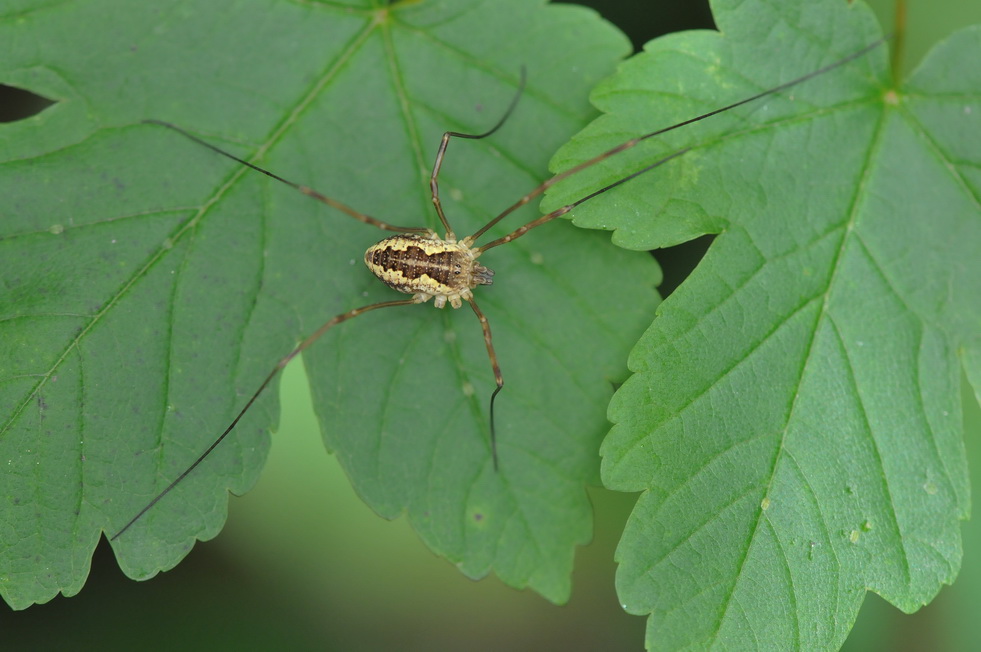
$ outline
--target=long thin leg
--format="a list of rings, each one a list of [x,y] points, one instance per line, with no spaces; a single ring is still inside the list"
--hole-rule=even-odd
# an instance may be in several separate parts
[[[526,81],[526,71],[523,65],[520,74],[520,80],[518,89],[510,104],[498,122],[489,130],[480,134],[467,134],[458,132],[448,131],[443,134],[437,153],[430,180],[430,185],[432,200],[440,220],[446,232],[446,239],[455,243],[456,237],[443,211],[440,200],[437,179],[450,138],[454,137],[468,139],[480,139],[488,137],[497,131],[512,114],[523,92]]]
[[[506,235],[485,245],[475,248],[478,253],[494,247],[505,244],[523,235],[529,231],[567,213],[576,207],[587,201],[637,177],[689,151],[691,147],[686,147],[671,154],[635,172],[589,194],[570,204],[565,205],[556,210],[526,224]]]
[[[279,372],[294,358],[310,346],[328,330],[336,325],[370,311],[382,308],[417,304],[424,300],[415,296],[410,299],[376,303],[354,309],[336,316],[324,324],[316,331],[305,339],[287,355],[279,361],[228,426],[201,455],[164,489],[159,493],[128,522],[110,538],[111,542],[118,538],[202,463],[210,454],[230,433]]]
[[[490,433],[493,464],[495,473],[498,469],[498,458],[496,444],[495,414],[494,407],[496,397],[503,387],[504,383],[503,378],[492,341],[492,336],[489,322],[477,305],[472,296],[467,300],[480,322],[482,329],[486,346],[497,385],[491,396],[489,409],[490,415]]]
[[[465,238],[464,243],[471,245],[486,232],[504,218],[546,191],[550,187],[567,178],[606,159],[631,148],[649,139],[711,117],[792,87],[844,65],[872,51],[891,37],[887,36],[841,59],[819,69],[769,89],[723,107],[670,126],[662,128],[629,140],[588,160],[558,174],[531,191],[514,203],[472,235]],[[536,220],[528,225],[529,229],[544,223],[566,212],[575,206],[621,183],[639,175],[688,150],[682,150],[618,182],[593,193],[574,204],[559,209],[544,220]],[[508,241],[503,238],[479,249],[485,250]]]
[[[429,229],[417,227],[407,227],[392,225],[355,210],[341,202],[326,196],[308,187],[286,179],[223,150],[193,135],[182,128],[170,123],[154,119],[145,119],[142,123],[159,125],[174,130],[194,142],[263,174],[288,185],[304,194],[324,203],[360,221],[374,226],[383,230],[405,233],[431,233]]]

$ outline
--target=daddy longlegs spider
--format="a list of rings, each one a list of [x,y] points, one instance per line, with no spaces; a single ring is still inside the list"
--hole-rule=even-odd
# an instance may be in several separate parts
[[[522,68],[518,90],[507,109],[495,125],[483,133],[475,134],[447,131],[442,135],[429,182],[433,206],[446,235],[442,238],[429,228],[392,225],[356,210],[311,188],[286,179],[221,149],[168,122],[153,120],[143,121],[176,131],[196,143],[289,186],[359,221],[400,235],[390,236],[369,247],[364,256],[365,265],[385,284],[400,292],[414,295],[408,299],[386,301],[358,307],[333,317],[301,342],[277,363],[227,427],[191,464],[109,539],[116,540],[200,465],[229,434],[281,370],[294,358],[308,348],[332,327],[368,312],[383,308],[421,304],[433,299],[435,307],[442,308],[448,303],[458,309],[466,300],[480,323],[496,384],[489,401],[490,444],[494,470],[499,469],[494,416],[495,400],[505,384],[494,348],[489,322],[476,303],[472,290],[479,285],[491,285],[494,272],[477,262],[478,257],[488,250],[513,241],[531,230],[565,214],[583,203],[678,157],[689,151],[691,147],[682,148],[645,167],[530,222],[487,244],[475,246],[477,240],[507,216],[539,196],[556,183],[654,137],[711,117],[787,89],[842,66],[877,48],[888,36],[821,68],[731,104],[670,126],[634,138],[558,174],[527,193],[471,235],[458,240],[443,211],[439,196],[438,176],[451,138],[478,140],[489,137],[501,128],[516,108],[525,84],[525,72]]]

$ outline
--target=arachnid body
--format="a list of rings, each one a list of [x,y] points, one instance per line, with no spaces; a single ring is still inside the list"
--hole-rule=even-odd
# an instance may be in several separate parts
[[[481,251],[472,249],[467,242],[452,242],[441,239],[434,233],[424,235],[412,234],[387,238],[370,247],[364,255],[365,264],[372,273],[388,286],[402,293],[413,294],[421,303],[433,298],[435,307],[443,308],[448,301],[453,308],[461,308],[463,300],[471,300],[473,296],[472,290],[479,285],[492,285],[494,271],[476,263]]]

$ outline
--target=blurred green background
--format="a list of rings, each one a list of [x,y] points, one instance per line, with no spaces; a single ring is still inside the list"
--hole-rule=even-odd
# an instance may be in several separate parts
[[[0,633],[5,649],[183,649],[496,650],[640,650],[643,646],[645,620],[622,613],[615,595],[613,550],[636,496],[591,489],[597,527],[593,544],[578,551],[572,601],[559,608],[530,593],[511,590],[492,577],[476,583],[463,577],[453,566],[427,551],[402,519],[390,523],[379,518],[358,500],[333,457],[325,454],[316,427],[302,369],[294,363],[284,375],[282,387],[284,414],[267,467],[255,491],[231,501],[228,525],[215,541],[198,545],[179,567],[143,584],[127,580],[118,569],[107,545],[101,544],[94,557],[91,577],[81,594],[16,613],[0,605]],[[957,583],[915,615],[905,616],[874,595],[869,594],[846,650],[981,650],[981,621],[973,615],[981,594],[981,526],[973,520],[963,526],[965,561]],[[627,32],[637,47],[660,33],[713,25],[705,1],[596,1],[586,3]],[[904,70],[909,70],[932,44],[958,27],[981,21],[981,2],[910,0]],[[665,267],[667,294],[698,263],[707,239],[656,255]],[[981,410],[965,390],[967,446],[972,471],[981,468]],[[888,31],[893,23],[893,1],[877,0],[872,3]]]

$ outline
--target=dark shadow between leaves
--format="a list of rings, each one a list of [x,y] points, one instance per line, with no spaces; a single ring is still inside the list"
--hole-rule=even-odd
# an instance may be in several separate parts
[[[49,99],[22,88],[0,84],[0,123],[11,123],[31,117],[40,113],[47,108],[55,104],[55,101]]]

